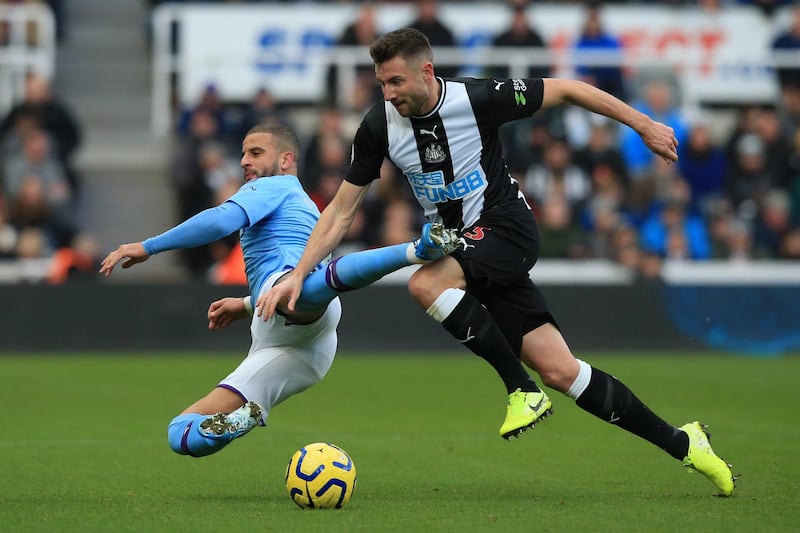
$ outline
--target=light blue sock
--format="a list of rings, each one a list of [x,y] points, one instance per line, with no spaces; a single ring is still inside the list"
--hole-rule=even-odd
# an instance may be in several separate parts
[[[176,416],[170,423],[168,429],[168,439],[170,447],[174,452],[183,455],[189,455],[193,457],[199,457],[209,455],[218,451],[222,448],[227,445],[226,441],[210,439],[203,436],[197,431],[199,424],[210,415],[192,413]]]
[[[331,300],[343,292],[362,288],[371,284],[388,274],[412,263],[409,258],[409,243],[395,245],[383,247],[347,254],[330,262],[325,269],[315,271],[306,278],[300,298],[297,304],[298,308],[306,310],[323,309]]]

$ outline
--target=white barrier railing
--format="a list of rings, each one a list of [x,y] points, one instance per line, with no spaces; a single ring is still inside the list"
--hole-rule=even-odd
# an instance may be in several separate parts
[[[583,12],[580,6],[542,4],[529,12],[529,17],[551,47],[539,51],[528,48],[493,48],[485,44],[508,23],[507,12],[500,3],[444,4],[440,14],[468,46],[450,49],[435,48],[437,66],[461,66],[461,75],[482,75],[481,68],[490,65],[507,65],[512,77],[522,77],[529,66],[550,66],[554,76],[574,77],[576,64],[591,66],[622,66],[631,81],[638,81],[633,75],[644,69],[672,72],[677,80],[682,103],[689,109],[700,103],[765,103],[777,101],[778,91],[774,67],[800,67],[800,54],[789,52],[774,54],[769,50],[772,37],[787,26],[788,11],[781,11],[770,21],[751,7],[727,8],[716,17],[707,16],[697,5],[675,10],[653,5],[604,7],[609,28],[625,42],[622,52],[575,52],[571,44],[579,31]],[[338,66],[339,99],[348,94],[358,66],[372,66],[366,47],[331,47],[332,38],[356,15],[356,6],[319,5],[312,8],[304,3],[284,7],[163,4],[153,11],[153,62],[151,126],[154,133],[165,136],[172,124],[174,98],[182,105],[191,105],[206,85],[214,82],[224,99],[243,100],[264,86],[285,103],[316,103],[325,97],[321,73],[330,65]],[[381,31],[404,24],[414,10],[394,3],[378,8],[377,25]]]
[[[508,68],[510,78],[525,77],[529,67],[554,67],[564,76],[574,76],[575,65],[592,66],[622,66],[627,69],[642,70],[651,69],[674,73],[679,81],[694,71],[706,67],[699,58],[687,58],[679,67],[665,59],[640,57],[632,59],[623,57],[618,53],[590,52],[563,54],[556,58],[554,54],[546,50],[536,51],[529,48],[487,48],[472,50],[468,54],[461,48],[440,48],[435,51],[437,67],[461,67],[461,75],[481,77],[481,68],[504,66]],[[179,93],[183,67],[178,54],[164,53],[157,43],[154,47],[152,89],[151,125],[153,133],[163,136],[170,131],[172,120],[172,96]],[[354,85],[357,68],[372,65],[367,47],[332,47],[329,57],[310,58],[306,63],[310,65],[321,64],[325,67],[333,64],[337,69],[337,90],[338,104],[344,108],[349,107],[345,97]],[[773,54],[771,64],[757,63],[752,68],[773,68],[777,66],[800,67],[800,58],[797,53]],[[682,86],[681,102],[687,109],[694,109],[701,103],[702,97]],[[777,100],[778,96],[775,86],[753,93],[753,102],[763,103]],[[742,68],[742,61],[737,59],[730,62],[738,68]],[[231,53],[230,65],[239,62],[235,55]],[[727,63],[719,63],[717,68],[727,68]],[[161,27],[155,34],[165,30]]]
[[[795,287],[800,286],[800,261],[792,260],[781,261],[769,260],[731,261],[721,260],[697,261],[666,260],[660,276],[665,284],[680,286],[777,286]],[[574,260],[540,259],[530,273],[531,277],[538,285],[602,285],[627,286],[635,284],[638,278],[637,272],[606,259]],[[0,260],[0,284],[33,283],[45,283],[52,267],[52,257],[38,259]],[[377,285],[405,285],[419,266],[413,265],[392,272],[378,281]],[[144,276],[134,282],[149,282],[153,280]]]
[[[35,73],[47,79],[52,79],[55,68],[55,51],[56,41],[54,16],[48,5],[27,3],[16,5],[0,4],[0,22],[6,23],[8,28],[6,42],[0,44],[0,117],[5,115],[12,106],[23,98],[25,78],[28,73]],[[35,36],[29,35],[29,31],[35,31]],[[28,42],[33,38],[33,42]]]

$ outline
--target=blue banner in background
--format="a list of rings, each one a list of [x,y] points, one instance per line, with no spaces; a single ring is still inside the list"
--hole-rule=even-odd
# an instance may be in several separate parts
[[[681,334],[699,340],[713,348],[751,355],[775,356],[786,352],[800,349],[800,286],[780,286],[770,285],[748,286],[732,286],[664,285],[664,304],[667,315]]]

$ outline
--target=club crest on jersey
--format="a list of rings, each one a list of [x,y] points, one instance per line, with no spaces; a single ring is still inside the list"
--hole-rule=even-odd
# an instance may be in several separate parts
[[[426,147],[424,156],[425,162],[430,163],[440,163],[446,159],[446,155],[442,147],[438,144],[431,144]]]
[[[474,191],[485,187],[486,183],[485,179],[479,172],[475,171],[464,177],[445,185],[445,178],[442,170],[424,173],[406,175],[413,192],[418,201],[422,202],[443,203],[448,201],[462,199]]]

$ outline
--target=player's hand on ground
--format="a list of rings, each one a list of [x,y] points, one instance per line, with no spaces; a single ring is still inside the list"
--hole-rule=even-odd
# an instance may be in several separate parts
[[[122,264],[122,268],[128,268],[136,264],[146,261],[149,257],[144,248],[142,242],[136,243],[123,244],[115,250],[108,254],[102,262],[99,272],[107,277],[110,276],[115,266],[121,261],[125,259]]]
[[[249,316],[243,300],[240,298],[226,297],[211,303],[207,314],[209,322],[208,327],[211,331],[221,329],[227,326],[234,321]]]
[[[278,281],[269,291],[263,292],[259,297],[256,304],[256,314],[265,321],[273,317],[278,306],[283,304],[290,311],[294,311],[296,303],[302,291],[302,285],[305,278],[296,271],[292,271]]]
[[[672,128],[660,122],[655,121],[651,121],[648,125],[640,134],[643,141],[649,149],[664,159],[668,165],[678,160],[678,141]]]

